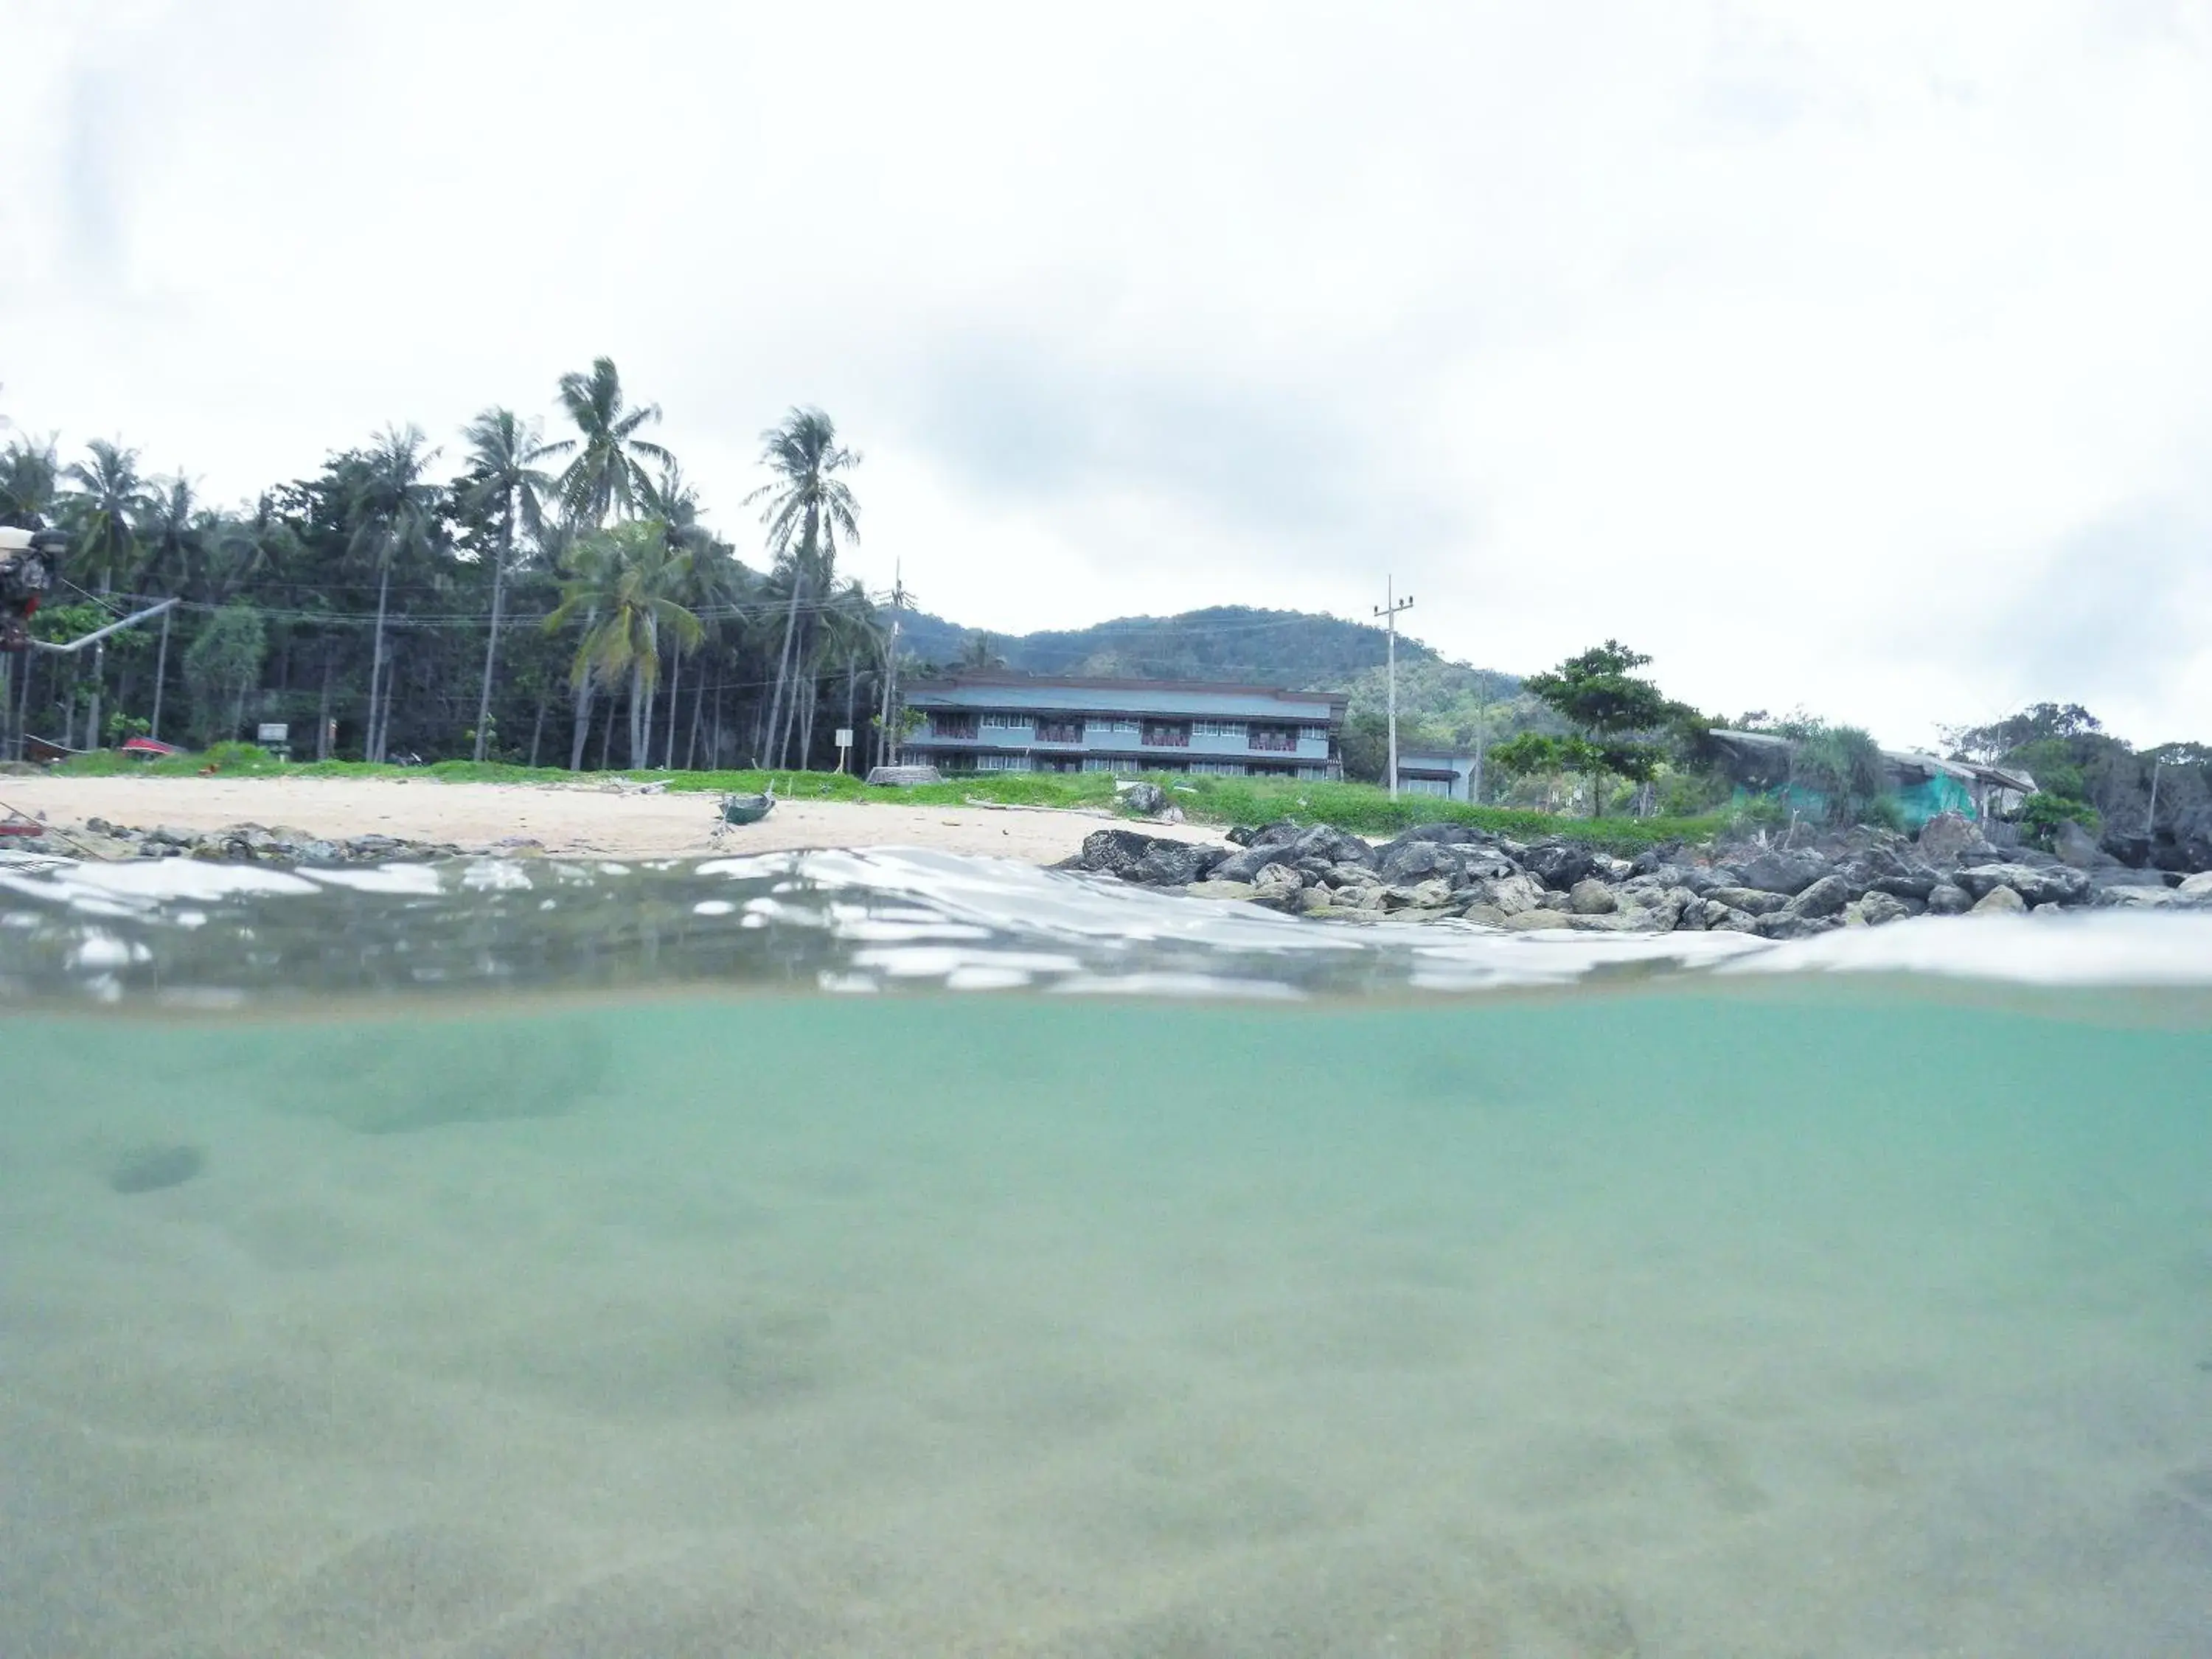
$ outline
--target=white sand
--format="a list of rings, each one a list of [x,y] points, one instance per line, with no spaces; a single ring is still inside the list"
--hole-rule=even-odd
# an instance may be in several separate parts
[[[379,834],[483,849],[510,836],[535,839],[550,853],[596,853],[634,856],[885,846],[922,847],[1048,865],[1074,854],[1087,834],[1114,820],[1106,814],[1042,809],[917,806],[891,799],[867,804],[787,799],[760,824],[732,830],[715,842],[716,799],[713,794],[616,793],[600,787],[437,782],[434,780],[0,776],[0,800],[64,827],[94,817],[143,830],[161,824],[209,830],[241,823],[292,828],[325,838]],[[1148,833],[1218,845],[1218,830],[1173,825],[1147,827]]]

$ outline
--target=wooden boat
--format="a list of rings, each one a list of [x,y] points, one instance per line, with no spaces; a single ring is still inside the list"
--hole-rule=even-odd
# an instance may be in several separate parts
[[[776,799],[772,782],[766,790],[757,794],[732,794],[723,796],[720,805],[720,816],[724,824],[741,826],[758,823],[767,816],[775,805]]]

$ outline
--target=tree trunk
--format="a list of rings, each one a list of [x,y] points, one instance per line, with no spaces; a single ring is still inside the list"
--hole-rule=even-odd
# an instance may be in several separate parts
[[[487,758],[491,695],[502,609],[504,573],[511,553],[514,508],[511,492],[502,520],[501,532],[495,556],[490,619],[476,729],[473,759],[480,763]]]
[[[695,770],[706,685],[702,677],[695,687],[693,715],[690,723],[685,748],[684,770]]]
[[[541,684],[533,726],[528,765],[534,770],[538,765],[541,739],[549,697],[548,687]]]
[[[166,676],[166,662],[173,609],[162,613],[161,630],[157,653],[152,713],[149,726],[149,737],[159,741],[163,696]]]
[[[804,587],[803,565],[794,563],[793,586],[773,693],[768,714],[768,732],[770,744],[780,745],[783,728],[781,722],[787,684],[791,672],[793,647],[796,632],[800,600]],[[782,758],[781,746],[770,758],[774,764],[780,767]]]
[[[323,667],[316,732],[316,757],[319,762],[329,759],[330,710],[331,672],[335,653],[326,641],[323,655]]]
[[[574,706],[571,757],[568,769],[574,773],[581,770],[589,733],[590,712],[592,690],[592,676],[588,672],[576,685]]]
[[[857,704],[858,653],[848,649],[848,681],[844,727],[854,733],[856,748],[858,734],[854,728]],[[841,750],[841,770],[843,767],[846,755]]]
[[[805,678],[806,700],[800,721],[799,755],[799,769],[810,769],[813,750],[812,732],[819,702],[818,676],[811,666]]]
[[[388,556],[380,568],[378,606],[374,631],[364,758],[373,763],[382,759],[383,733],[379,716],[378,696],[385,665],[385,632],[390,562]]]
[[[629,713],[631,769],[638,770],[647,769],[650,765],[651,690],[647,684],[641,659],[633,665]]]
[[[667,733],[663,769],[673,771],[675,768],[675,754],[678,724],[680,679],[683,653],[679,646],[672,653],[668,696]]]
[[[603,773],[609,769],[611,740],[616,714],[622,701],[619,688],[611,691],[607,700],[606,713],[602,729],[602,738],[598,768]]]

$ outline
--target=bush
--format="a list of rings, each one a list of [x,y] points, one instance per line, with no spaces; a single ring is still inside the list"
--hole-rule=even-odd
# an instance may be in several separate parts
[[[2081,825],[2093,836],[2098,833],[2101,820],[2094,807],[2086,802],[2043,790],[2027,797],[2021,811],[2018,821],[2023,832],[2032,844],[2048,851],[2051,848],[2058,826],[2069,821]]]
[[[201,766],[223,770],[238,771],[265,769],[276,764],[274,758],[266,750],[255,744],[233,741],[215,743],[196,757]]]

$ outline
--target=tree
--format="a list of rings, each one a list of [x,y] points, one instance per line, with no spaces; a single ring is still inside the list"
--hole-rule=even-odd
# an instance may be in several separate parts
[[[422,476],[438,452],[424,450],[425,436],[418,427],[388,428],[370,449],[353,459],[350,514],[353,527],[348,551],[357,557],[366,555],[379,576],[364,757],[373,763],[384,759],[389,705],[386,678],[386,636],[390,578],[394,562],[410,552],[426,552],[434,534],[439,490]]]
[[[682,648],[697,645],[702,631],[699,620],[676,599],[689,576],[690,555],[671,551],[659,520],[628,521],[586,538],[586,555],[574,562],[577,574],[565,585],[562,602],[545,621],[550,632],[582,616],[589,620],[572,665],[572,677],[580,684],[594,675],[610,685],[627,673],[630,680],[629,738],[633,768],[650,766],[650,706],[659,671],[659,643],[664,634]]]
[[[1610,639],[1547,672],[1528,677],[1523,689],[1555,709],[1572,730],[1565,738],[1527,732],[1492,750],[1492,760],[1510,773],[1560,769],[1591,775],[1594,816],[1601,813],[1603,798],[1597,775],[1609,772],[1638,782],[1648,782],[1656,773],[1664,750],[1647,735],[1684,720],[1692,712],[1666,699],[1653,683],[1633,674],[1651,659]]]
[[[146,486],[137,470],[137,451],[124,449],[119,443],[94,439],[88,446],[88,461],[73,462],[66,470],[65,479],[75,487],[63,494],[61,505],[73,538],[72,551],[78,566],[92,575],[96,592],[109,594],[117,570],[129,571],[135,562],[137,544],[136,522],[150,506]],[[106,681],[106,644],[104,641],[94,645],[91,702],[87,721],[87,749],[100,742],[101,703]]]
[[[56,441],[51,438],[40,443],[19,436],[0,449],[0,526],[32,529],[43,529],[54,504],[59,477]]]
[[[788,578],[786,619],[768,723],[773,766],[783,765],[788,744],[787,690],[800,658],[795,653],[800,614],[809,592],[826,592],[834,581],[836,538],[839,532],[857,541],[858,502],[839,474],[860,465],[860,454],[838,446],[834,421],[817,407],[793,407],[779,425],[763,433],[761,461],[772,473],[771,480],[745,497],[746,504],[766,501],[762,518],[772,560]]]
[[[471,510],[492,512],[497,518],[497,537],[494,550],[491,609],[474,740],[474,760],[485,760],[490,735],[492,687],[496,664],[507,574],[512,560],[518,526],[534,535],[542,525],[542,499],[553,481],[534,465],[550,454],[534,424],[523,422],[512,410],[495,406],[482,412],[464,431],[469,447],[470,470],[458,491],[463,504]]]
[[[1995,764],[2013,752],[2033,743],[2072,739],[2101,732],[2102,723],[2083,706],[2046,702],[2035,704],[2004,719],[1982,726],[1942,727],[1942,737],[1955,757]]]
[[[649,482],[647,463],[666,466],[672,459],[665,449],[636,435],[641,428],[662,418],[658,404],[628,405],[615,364],[610,357],[596,358],[590,372],[564,374],[558,384],[558,400],[580,435],[543,446],[541,455],[574,454],[555,484],[565,513],[572,522],[586,527],[599,527],[617,507],[624,517],[634,514],[641,489]]]
[[[245,605],[232,605],[217,611],[201,630],[185,656],[186,684],[192,689],[195,711],[204,740],[212,740],[226,729],[220,717],[224,702],[228,702],[228,734],[234,738],[243,724],[244,698],[260,675],[267,649],[266,630],[260,611]]]
[[[963,647],[957,666],[966,672],[984,672],[1006,668],[1006,658],[994,649],[992,637],[988,632],[977,631]]]

